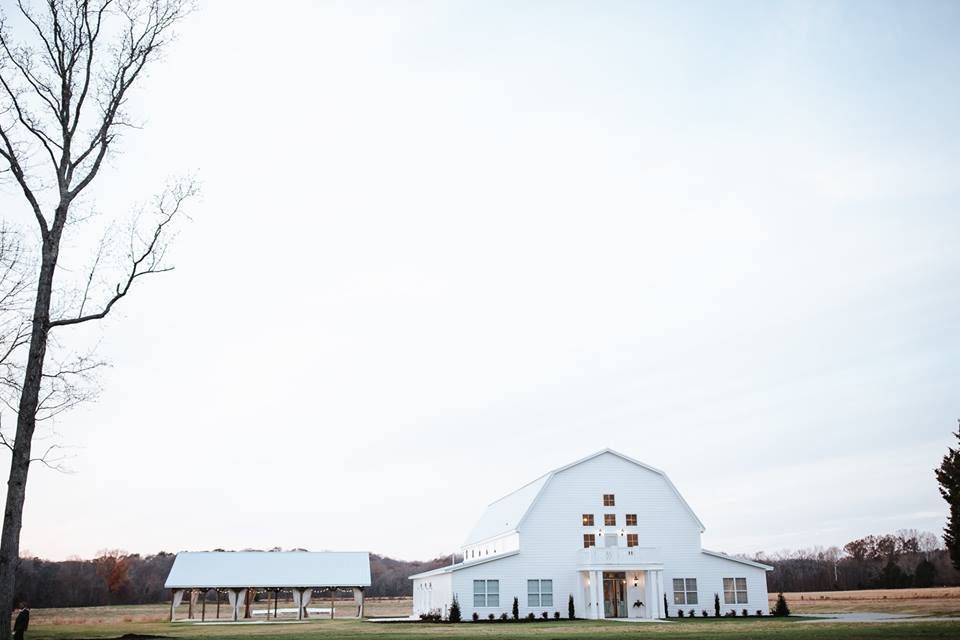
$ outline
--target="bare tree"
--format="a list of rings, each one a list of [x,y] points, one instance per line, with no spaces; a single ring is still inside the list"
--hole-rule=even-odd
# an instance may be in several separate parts
[[[151,223],[133,225],[121,272],[102,299],[95,299],[105,245],[117,239],[115,232],[91,252],[91,269],[81,295],[72,298],[54,281],[66,229],[86,217],[80,197],[96,178],[122,131],[133,124],[124,108],[132,89],[171,39],[173,29],[190,8],[188,0],[37,0],[35,6],[16,0],[16,7],[0,21],[0,163],[24,201],[39,232],[28,336],[12,337],[15,348],[25,347],[19,381],[5,380],[17,391],[16,430],[12,443],[5,438],[12,454],[0,546],[0,638],[8,637],[25,492],[34,435],[38,420],[58,414],[84,398],[72,382],[100,364],[88,354],[56,363],[54,370],[47,370],[48,346],[57,342],[53,330],[104,318],[143,276],[170,270],[164,259],[172,222],[180,215],[185,200],[195,193],[193,184],[175,184],[156,198],[150,211]],[[14,38],[10,23],[13,18],[23,26],[19,37]]]

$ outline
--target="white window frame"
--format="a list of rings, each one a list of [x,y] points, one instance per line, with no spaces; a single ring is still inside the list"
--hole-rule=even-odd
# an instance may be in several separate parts
[[[473,600],[474,608],[484,608],[499,607],[499,579],[475,579],[473,582]],[[494,589],[489,588],[493,585]],[[477,589],[482,586],[482,589]]]
[[[745,577],[729,578],[723,578],[724,604],[731,605],[748,604],[748,594],[747,581]]]
[[[553,583],[552,579],[527,579],[527,604],[528,608],[538,607],[553,607]],[[545,586],[549,586],[549,590],[544,589]]]
[[[698,599],[697,578],[673,578],[674,605],[698,605]]]

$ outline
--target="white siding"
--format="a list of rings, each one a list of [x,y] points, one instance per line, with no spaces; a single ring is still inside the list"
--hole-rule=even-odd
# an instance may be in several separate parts
[[[445,617],[448,613],[449,607],[452,602],[452,574],[446,573],[413,580],[413,601],[414,615],[425,614],[437,609]]]
[[[600,534],[616,536],[617,546],[626,546],[628,533],[637,534],[639,547],[655,547],[663,568],[663,587],[671,614],[676,614],[672,588],[672,578],[697,578],[698,613],[704,608],[713,613],[713,593],[720,594],[722,611],[748,609],[752,615],[757,609],[768,610],[765,570],[731,560],[704,554],[701,549],[701,525],[666,477],[657,471],[642,467],[614,453],[606,452],[554,473],[524,517],[517,524],[517,533],[465,546],[463,550],[473,550],[495,542],[499,553],[509,550],[508,545],[519,544],[520,554],[452,570],[448,604],[456,593],[466,620],[476,611],[481,617],[510,613],[514,596],[518,598],[520,615],[560,612],[566,618],[568,596],[573,595],[577,617],[594,617],[585,574],[579,571],[584,533],[597,535],[597,546],[603,546],[604,538]],[[473,580],[499,579],[500,602],[498,607],[473,608]],[[553,581],[554,602],[551,607],[527,606],[527,583],[528,579],[549,579]],[[723,577],[747,578],[748,604],[723,605]],[[641,615],[632,605],[635,600],[645,601],[644,574],[627,571],[626,605],[630,616]],[[591,527],[582,526],[582,514],[593,514],[595,524]],[[603,494],[615,494],[615,506],[604,507]],[[616,527],[604,526],[604,514],[615,514]],[[636,526],[626,526],[626,514],[637,514]]]

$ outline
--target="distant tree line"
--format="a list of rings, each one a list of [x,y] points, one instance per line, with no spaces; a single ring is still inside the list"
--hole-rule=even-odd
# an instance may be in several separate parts
[[[117,550],[102,551],[94,560],[73,559],[62,561],[51,561],[33,557],[21,558],[16,574],[16,600],[26,600],[32,607],[71,607],[128,604],[146,604],[162,602],[169,598],[169,593],[163,586],[176,554],[163,552],[153,555],[128,554]],[[453,556],[442,557],[427,561],[406,561],[370,554],[372,585],[365,593],[369,596],[397,597],[412,594],[410,575],[448,565],[454,560]]]
[[[902,530],[894,534],[872,535],[849,542],[842,547],[816,548],[782,552],[771,555],[760,552],[751,558],[775,567],[768,575],[768,587],[770,591],[816,591],[943,586],[960,586],[960,573],[953,567],[949,553],[934,533]]]

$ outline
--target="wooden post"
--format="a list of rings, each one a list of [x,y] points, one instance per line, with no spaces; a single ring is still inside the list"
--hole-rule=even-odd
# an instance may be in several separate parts
[[[297,591],[299,595],[299,598],[294,598],[298,604],[298,621],[302,620],[303,608],[303,589],[297,588]]]
[[[360,600],[358,610],[358,618],[363,618],[364,602],[364,592],[363,588],[359,588]]]
[[[174,604],[176,596],[176,591],[175,589],[171,591],[170,617],[171,622],[175,621],[175,611]]]
[[[207,593],[207,590],[203,590],[201,593],[201,622],[205,621],[205,605]]]
[[[219,619],[220,615],[220,591],[218,588],[216,591],[216,618]]]
[[[331,593],[330,616],[331,620],[334,618],[335,604],[335,597],[336,593],[335,588],[331,587]]]
[[[189,593],[189,602],[188,615],[188,619],[194,619],[194,608],[195,590],[191,589]]]
[[[244,593],[245,593],[245,609],[244,618],[246,619],[251,618],[252,613],[251,612],[252,604],[255,598],[255,591],[251,588],[247,588]]]
[[[279,589],[275,589],[274,608],[274,616],[273,616],[275,620],[277,619],[278,607],[278,601]]]

